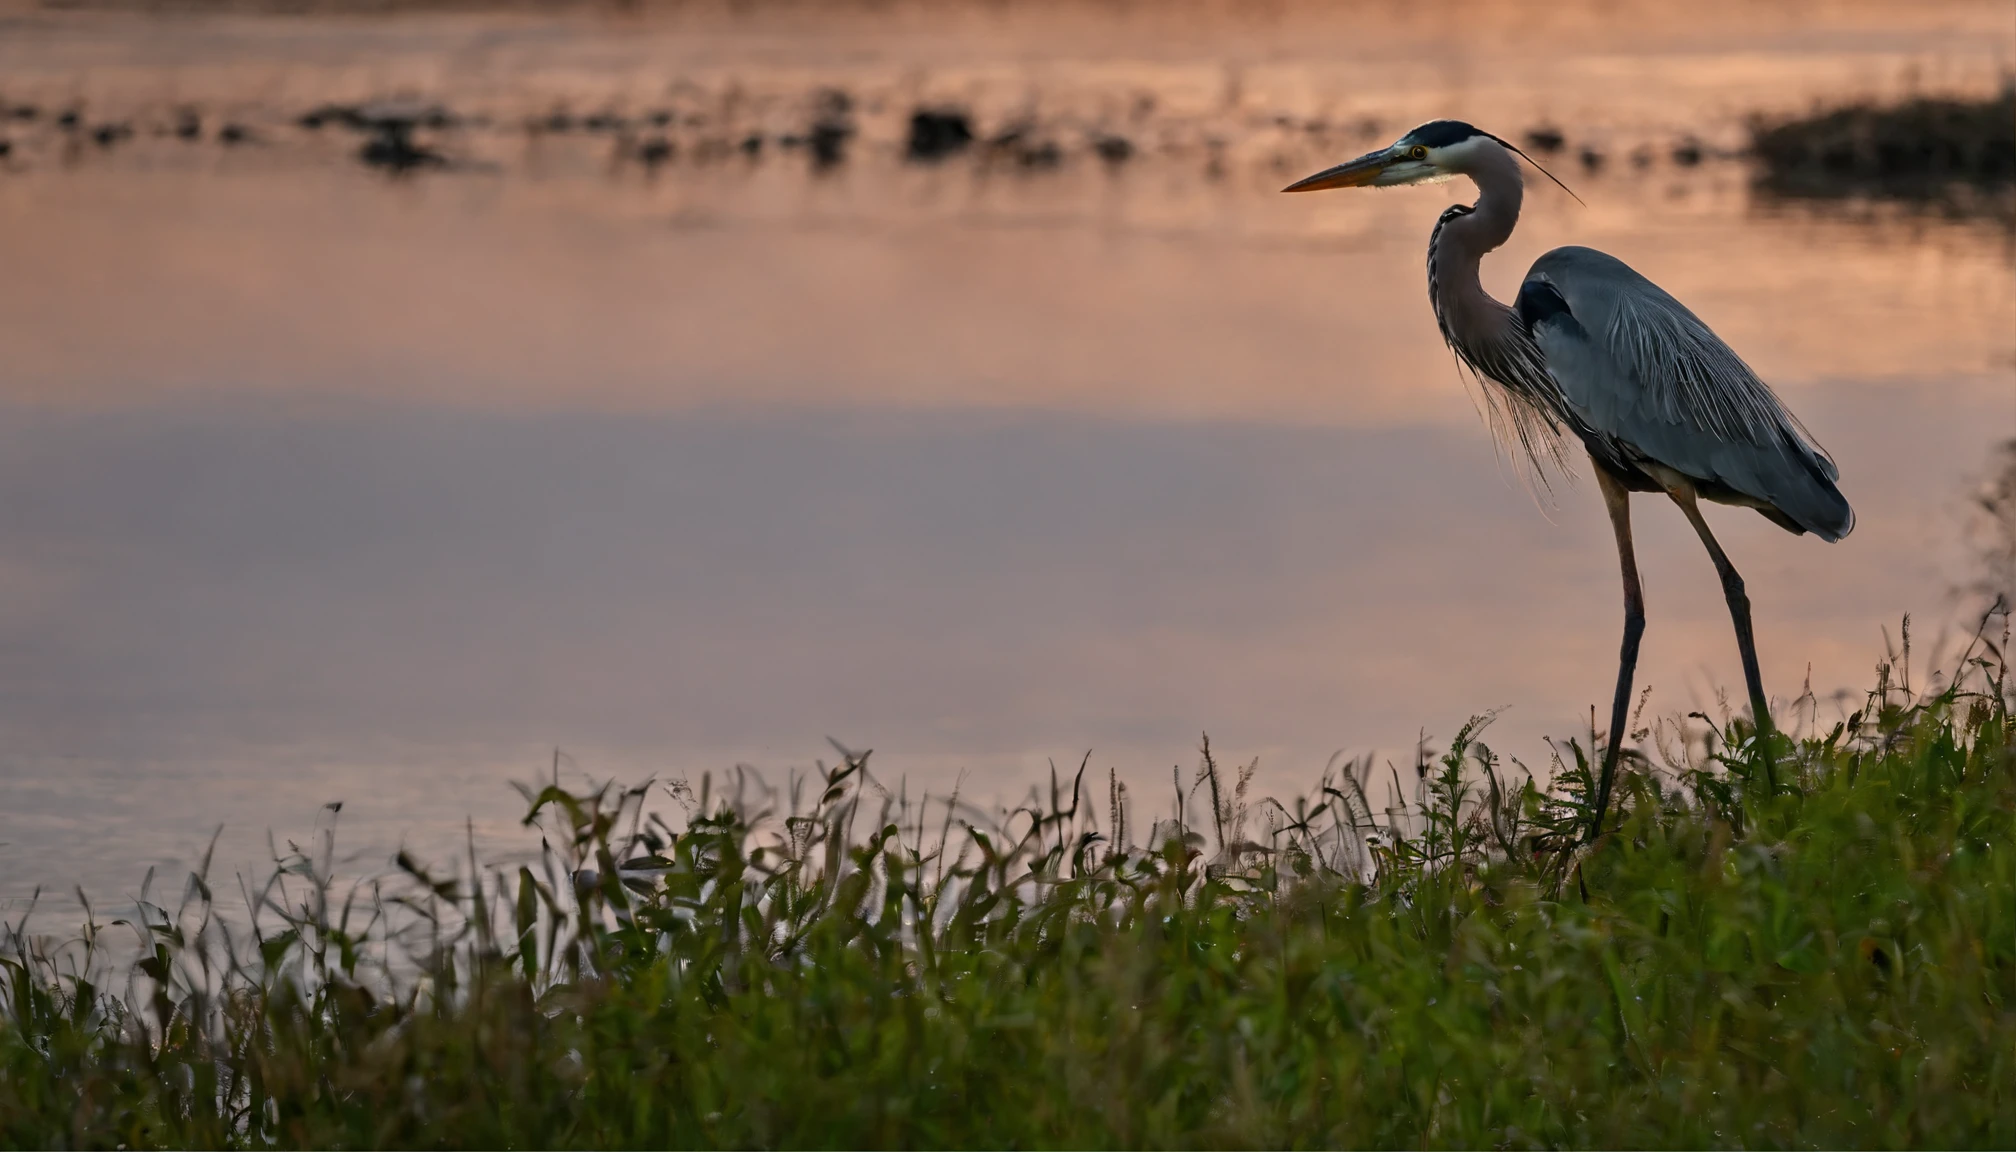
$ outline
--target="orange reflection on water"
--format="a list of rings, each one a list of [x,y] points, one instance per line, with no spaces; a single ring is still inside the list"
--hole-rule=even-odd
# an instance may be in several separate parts
[[[1486,286],[1509,298],[1531,258],[1562,242],[1615,251],[1690,304],[1770,379],[1840,461],[1861,525],[1841,546],[1792,539],[1748,513],[1714,513],[1755,599],[1768,688],[1859,686],[1896,617],[1952,618],[1965,574],[1956,518],[1969,476],[2016,427],[2016,285],[2009,232],[1992,223],[1830,213],[1752,201],[1741,161],[1669,159],[1683,133],[1726,147],[1748,114],[1935,83],[1979,89],[2009,55],[2004,4],[1410,5],[1173,22],[1143,8],[678,11],[634,22],[454,14],[375,20],[77,13],[5,16],[0,97],[134,119],[136,139],[101,149],[39,121],[0,168],[0,638],[0,716],[11,737],[0,855],[6,885],[115,887],[198,846],[217,815],[242,833],[298,822],[305,797],[353,800],[365,844],[453,833],[483,787],[536,771],[557,742],[612,773],[804,764],[835,734],[937,790],[971,767],[967,796],[1005,795],[1090,745],[1125,774],[1158,781],[1205,727],[1279,789],[1304,785],[1333,750],[1397,749],[1502,704],[1498,745],[1536,765],[1609,688],[1618,612],[1606,525],[1585,486],[1540,509],[1497,461],[1432,324],[1421,261],[1434,214],[1468,187],[1280,198],[1283,183],[1434,114],[1462,114],[1510,135],[1549,121],[1572,133],[1554,164],[1590,207],[1536,185],[1520,233],[1486,264]],[[1719,591],[1683,522],[1646,501],[1639,525],[1651,605],[1642,676],[1662,712],[1708,705],[1737,670]],[[407,91],[488,119],[442,133],[462,167],[389,181],[355,163],[356,137],[291,125],[305,106]],[[666,106],[772,132],[761,158],[692,156],[720,127],[674,122],[681,157],[653,176],[611,135],[524,131],[528,115]],[[989,131],[1022,115],[1069,147],[1055,168],[968,156],[931,168],[900,162],[903,119],[918,100],[957,100]],[[848,161],[821,175],[775,143],[822,84],[853,92],[860,131]],[[253,145],[186,144],[153,131],[184,101],[251,126]],[[1089,131],[1127,130],[1140,151],[1116,166],[1086,152]]]
[[[185,394],[328,395],[459,405],[678,409],[742,404],[1034,408],[1115,415],[1369,424],[1472,419],[1424,298],[1424,235],[1451,192],[1436,188],[1284,199],[1251,180],[1219,186],[1181,221],[1132,208],[1159,196],[1154,173],[1081,173],[1047,184],[953,173],[851,173],[809,190],[803,173],[774,166],[679,190],[672,222],[649,207],[676,194],[638,187],[522,185],[502,176],[391,186],[351,172],[156,173],[98,170],[39,173],[3,191],[9,212],[33,225],[0,232],[0,332],[11,359],[0,395],[41,404],[158,403]],[[1770,379],[1791,388],[1830,379],[1994,375],[2016,360],[2009,236],[1989,226],[1872,225],[1800,215],[1754,216],[1708,188],[1677,202],[1614,181],[1587,188],[1587,211],[1541,189],[1512,244],[1486,261],[1486,286],[1509,300],[1529,260],[1556,243],[1588,243],[1621,255],[1689,303]]]

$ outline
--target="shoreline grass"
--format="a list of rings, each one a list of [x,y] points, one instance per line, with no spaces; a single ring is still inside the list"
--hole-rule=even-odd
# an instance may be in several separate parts
[[[1410,783],[1416,804],[1374,812],[1361,763],[1330,774],[1306,800],[1256,803],[1211,754],[1145,836],[1129,820],[1154,810],[1114,781],[1055,780],[1049,799],[989,825],[955,799],[914,804],[875,781],[863,754],[767,796],[738,776],[733,796],[683,788],[525,789],[547,849],[539,866],[439,876],[403,855],[398,877],[340,889],[330,878],[330,849],[287,857],[234,933],[200,874],[177,910],[143,903],[138,959],[113,961],[100,926],[66,945],[10,924],[0,942],[0,1146],[727,1146],[2010,1146],[2016,1143],[2016,756],[2002,641],[1977,640],[1948,683],[1922,696],[1889,664],[1861,710],[1823,732],[1760,740],[1743,724],[1703,728],[1658,764],[1631,753],[1605,834],[1583,847],[1593,750],[1570,744],[1548,789],[1510,773],[1469,727]],[[654,797],[689,813],[670,821],[652,811]]]

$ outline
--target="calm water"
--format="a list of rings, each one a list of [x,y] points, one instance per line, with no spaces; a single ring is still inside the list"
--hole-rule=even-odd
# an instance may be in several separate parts
[[[184,867],[220,824],[227,870],[258,863],[266,830],[299,837],[333,800],[365,868],[402,842],[445,858],[471,816],[486,851],[513,846],[511,780],[543,774],[559,746],[573,778],[807,767],[837,736],[920,788],[1012,799],[1055,759],[1153,782],[1192,760],[1199,730],[1278,790],[1305,786],[1334,751],[1410,757],[1415,740],[1502,705],[1495,745],[1536,765],[1608,695],[1620,616],[1608,528],[1587,482],[1537,500],[1497,456],[1432,325],[1420,262],[1435,215],[1469,186],[1284,198],[1274,188],[1433,115],[1459,115],[1509,135],[1548,122],[1570,130],[1555,166],[1590,206],[1541,188],[1486,285],[1506,297],[1541,250],[1572,241],[1616,252],[1685,300],[1742,351],[1837,456],[1860,526],[1832,547],[1729,509],[1713,517],[1755,599],[1767,687],[1780,697],[1862,686],[1904,612],[1928,635],[1963,609],[1965,494],[2016,426],[2016,283],[2010,234],[1995,224],[1755,202],[1734,148],[1746,115],[1919,87],[1984,90],[2016,56],[2004,4],[1687,7],[1703,24],[1647,8],[1428,5],[1244,22],[1043,9],[647,19],[157,17],[0,11],[0,98],[135,125],[136,137],[105,149],[41,120],[0,129],[0,350],[0,907],[40,886],[119,896],[150,866]],[[1660,713],[1704,707],[1741,676],[1713,572],[1676,513],[1640,502],[1651,621],[1640,671]],[[438,137],[455,167],[392,181],[355,163],[356,138],[291,126],[315,102],[391,95],[441,99],[471,121]],[[963,158],[932,168],[900,163],[903,121],[920,100],[972,107],[984,134],[1018,121],[1062,147],[1057,168]],[[623,158],[633,136],[524,132],[526,116],[667,108],[678,156],[655,173]],[[857,130],[847,162],[824,174],[775,146],[825,87],[849,91]],[[1137,154],[1111,167],[1084,149],[1094,132],[1128,132]],[[203,142],[160,135],[181,104],[203,109]],[[773,140],[760,159],[702,155],[753,130]],[[1669,157],[1691,135],[1712,152],[1698,167]],[[254,137],[234,148],[207,138],[227,119]]]

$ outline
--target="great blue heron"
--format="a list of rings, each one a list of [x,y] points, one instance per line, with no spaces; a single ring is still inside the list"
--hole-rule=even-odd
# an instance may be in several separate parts
[[[1441,334],[1460,361],[1479,377],[1497,430],[1535,465],[1565,463],[1562,434],[1573,433],[1587,449],[1613,525],[1623,581],[1625,625],[1610,726],[1590,836],[1601,828],[1621,747],[1645,613],[1629,520],[1629,492],[1664,492],[1679,506],[1713,559],[1733,620],[1755,724],[1761,737],[1770,726],[1743,581],[1714,537],[1699,509],[1699,499],[1753,508],[1790,532],[1838,541],[1854,527],[1853,511],[1837,488],[1837,466],[1775,395],[1725,342],[1677,300],[1614,257],[1585,247],[1557,247],[1534,262],[1510,308],[1485,292],[1478,277],[1481,257],[1510,238],[1523,198],[1522,151],[1464,122],[1440,119],[1411,130],[1392,145],[1299,181],[1283,191],[1403,185],[1468,176],[1479,189],[1475,205],[1453,205],[1442,213],[1429,239],[1428,289]]]

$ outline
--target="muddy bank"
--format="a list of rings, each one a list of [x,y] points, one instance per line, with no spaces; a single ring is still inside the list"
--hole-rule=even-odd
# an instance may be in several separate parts
[[[523,111],[539,97],[527,90],[503,105],[450,106],[444,99],[407,93],[356,101],[322,100],[301,104],[232,105],[228,111],[186,103],[107,108],[80,101],[53,103],[0,90],[0,176],[35,169],[189,155],[193,145],[253,146],[270,156],[326,156],[402,175],[421,170],[505,172],[528,163],[528,148],[549,165],[555,148],[571,148],[595,170],[615,172],[633,168],[654,176],[724,163],[795,162],[815,175],[848,165],[968,166],[977,171],[1039,174],[1085,163],[1110,172],[1141,164],[1160,166],[1191,180],[1218,180],[1244,168],[1284,180],[1309,168],[1383,144],[1415,121],[1374,115],[1337,116],[1289,108],[1213,107],[1201,111],[1174,106],[1153,88],[1134,86],[1064,94],[1020,108],[992,109],[933,96],[911,102],[886,90],[855,91],[824,85],[755,97],[732,79],[718,93],[688,86],[666,101],[642,104],[586,103],[559,98]],[[1707,161],[1737,161],[1739,149],[1706,147],[1695,133],[1655,132],[1634,140],[1575,135],[1542,120],[1515,132],[1535,154],[1585,179],[1600,177],[1614,164],[1635,174],[1668,167],[1678,175]]]
[[[51,105],[0,93],[0,175],[46,164],[104,163],[129,151],[212,145],[327,153],[398,175],[426,169],[504,171],[523,161],[523,148],[573,140],[606,171],[634,167],[652,175],[733,160],[745,164],[793,158],[815,174],[849,164],[947,166],[1039,173],[1082,162],[1113,170],[1146,162],[1188,171],[1190,178],[1219,179],[1233,167],[1268,168],[1283,176],[1383,143],[1410,124],[1376,116],[1334,117],[1282,108],[1241,108],[1200,115],[1166,106],[1153,89],[1124,88],[1041,102],[1042,107],[1004,112],[936,98],[907,102],[886,91],[854,92],[824,85],[754,100],[731,82],[720,96],[689,88],[680,99],[640,106],[552,101],[536,112],[514,112],[414,96],[214,110],[186,103],[103,111],[82,103]],[[1652,132],[1634,139],[1576,131],[1548,119],[1530,123],[1512,134],[1541,161],[1583,180],[1664,170],[1675,179],[1707,166],[1750,164],[1758,191],[1778,198],[1874,198],[1992,208],[2016,186],[2016,88],[1987,99],[1925,97],[1891,105],[1857,103],[1798,119],[1751,118],[1749,146],[1714,146],[1691,130]]]

